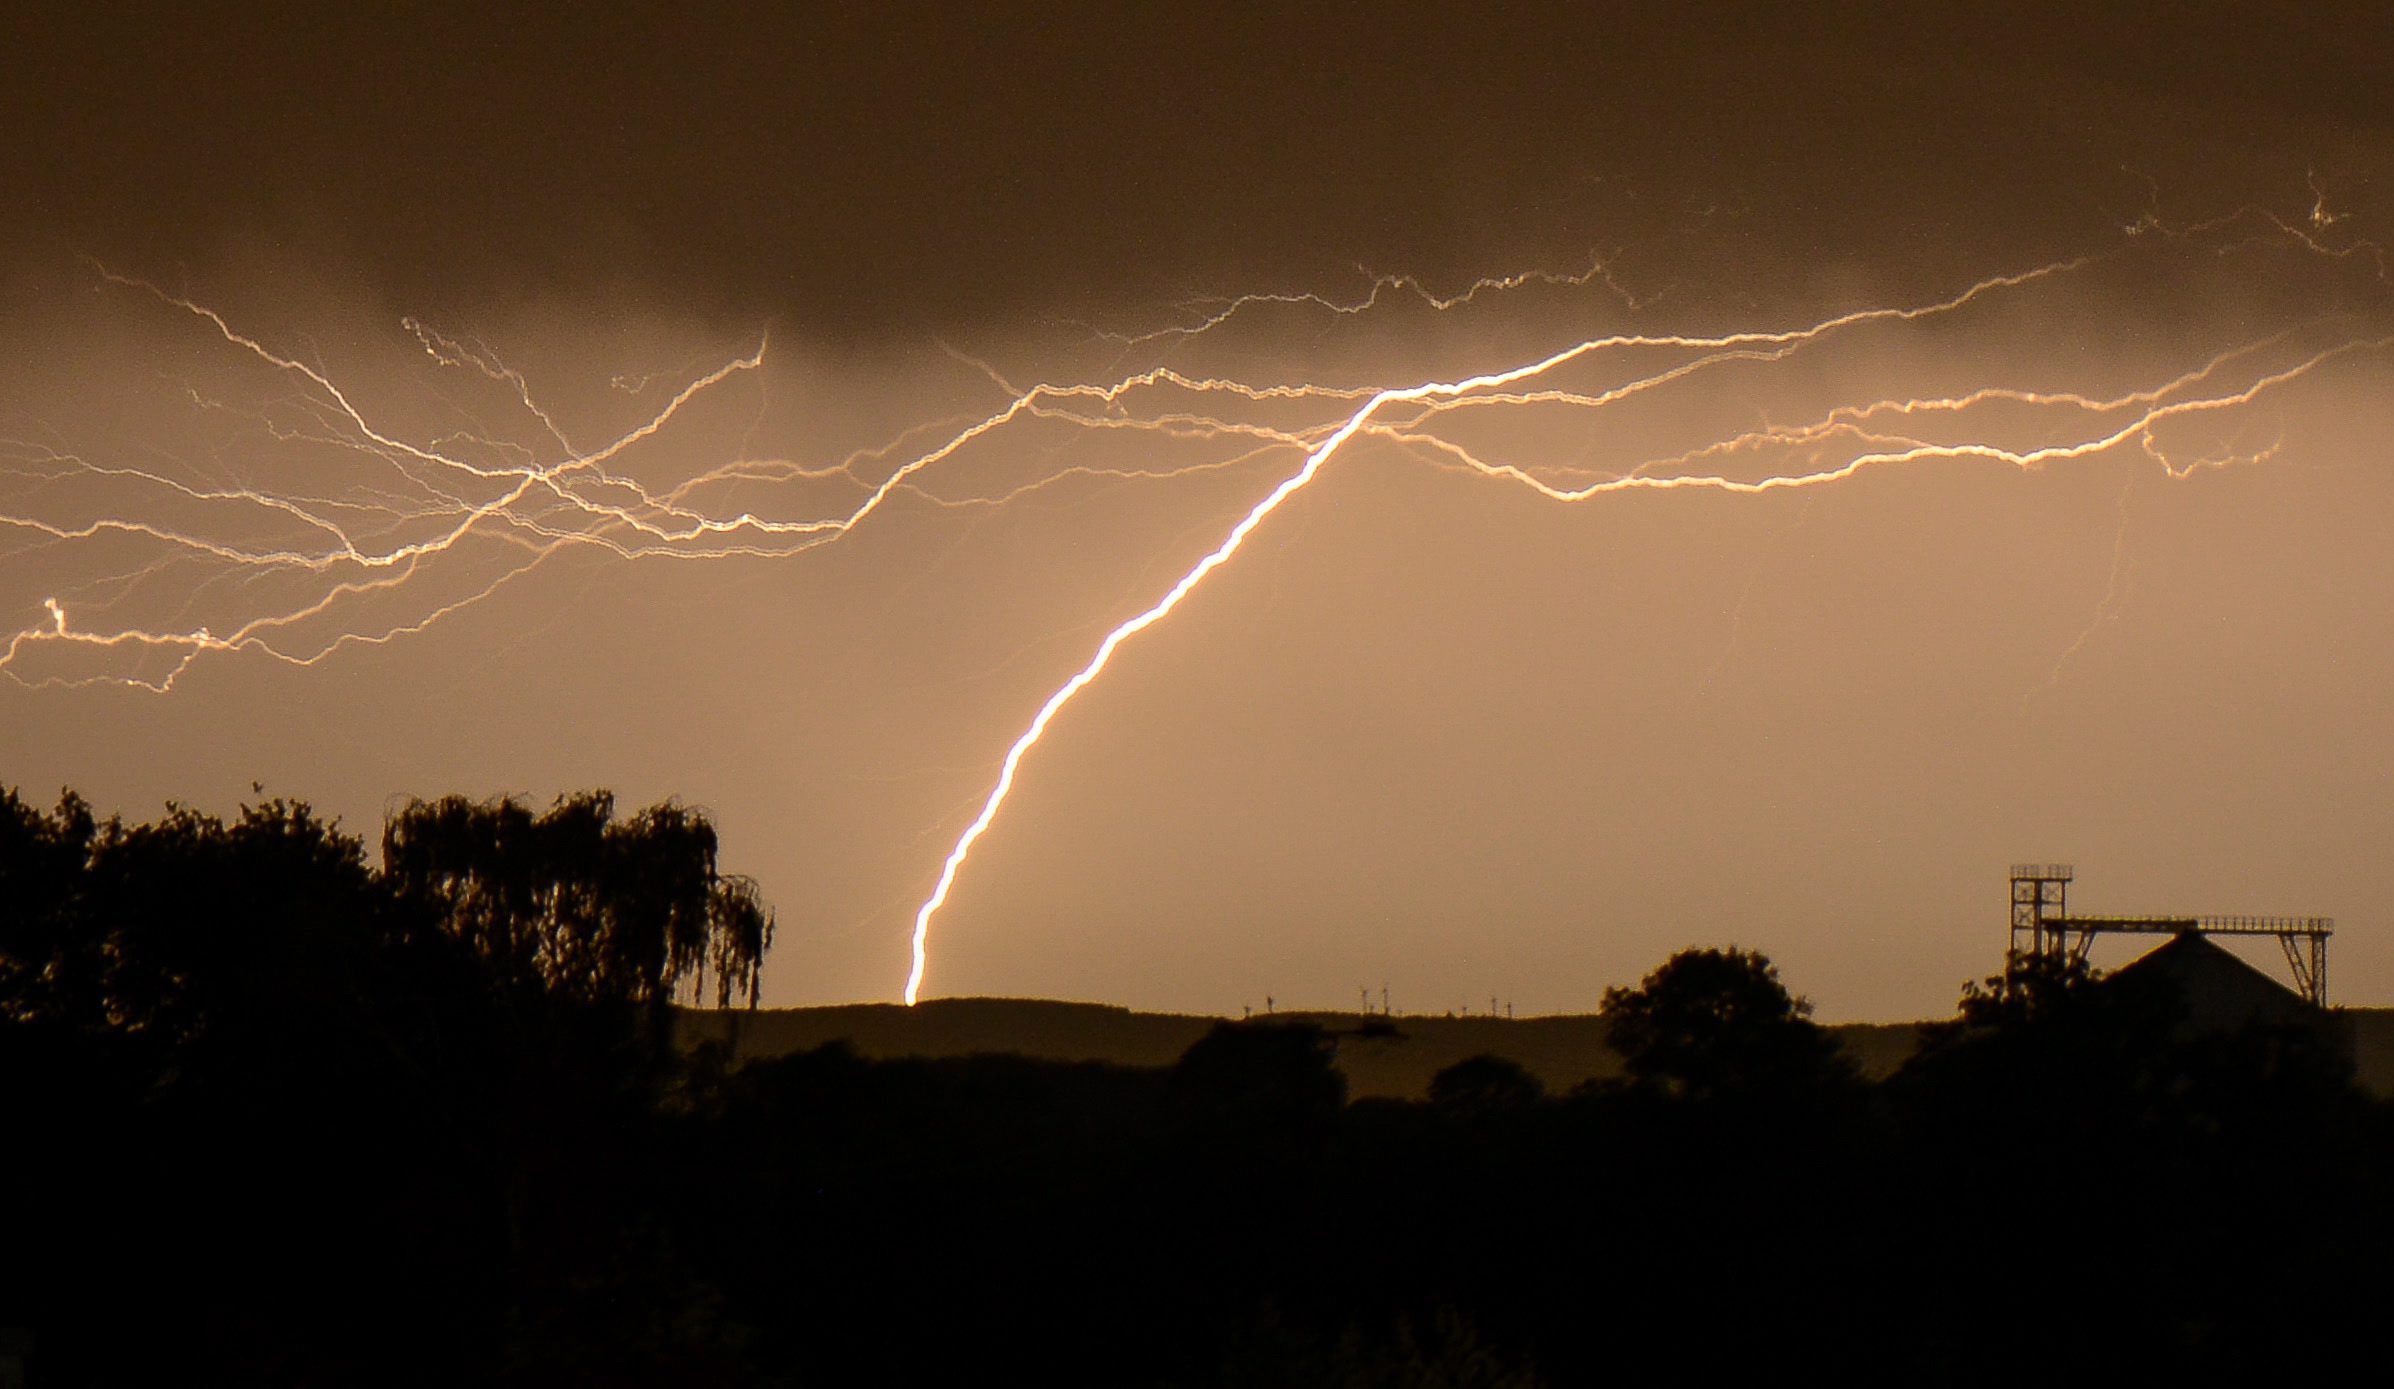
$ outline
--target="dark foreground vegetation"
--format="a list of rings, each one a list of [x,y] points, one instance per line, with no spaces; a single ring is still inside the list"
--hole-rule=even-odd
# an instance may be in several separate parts
[[[271,801],[228,823],[179,811],[149,826],[97,821],[72,798],[47,812],[0,794],[0,1353],[30,1338],[29,1384],[1112,1384],[1495,1385],[1897,1379],[1930,1384],[2315,1378],[2375,1358],[2394,1242],[2394,1114],[2356,1089],[2331,1029],[2281,1022],[2202,1030],[2166,989],[2047,967],[1974,986],[1901,1071],[1867,1083],[1757,954],[1691,949],[1603,1001],[1627,1074],[1555,1096],[1513,1062],[1479,1057],[1442,1071],[1425,1102],[1346,1099],[1334,1031],[1309,1023],[1222,1024],[1166,1068],[974,1058],[870,1062],[837,1045],[728,1070],[720,1048],[676,1051],[667,1007],[677,988],[750,1001],[771,922],[744,883],[719,874],[706,820],[668,805],[621,820],[603,796],[536,813],[511,803],[411,805],[387,825],[379,859],[299,805]]]

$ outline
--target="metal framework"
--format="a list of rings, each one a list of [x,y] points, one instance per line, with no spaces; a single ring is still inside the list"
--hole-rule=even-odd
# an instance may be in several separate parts
[[[2067,890],[2074,876],[2072,866],[2057,864],[2015,864],[2011,870],[2010,960],[2036,954],[2058,960],[2083,960],[2096,934],[2183,934],[2274,937],[2280,944],[2300,995],[2314,1006],[2327,1007],[2327,946],[2334,927],[2332,918],[2279,916],[2071,916],[2067,909]]]

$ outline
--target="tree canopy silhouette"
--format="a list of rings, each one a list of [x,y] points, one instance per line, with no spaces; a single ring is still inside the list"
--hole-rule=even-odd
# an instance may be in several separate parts
[[[398,905],[366,864],[362,843],[316,816],[308,804],[278,799],[247,807],[231,823],[174,804],[154,823],[101,822],[71,793],[46,816],[9,791],[0,793],[0,894],[10,903],[0,926],[0,1016],[180,1044],[246,1027],[291,1027],[312,1011],[350,1007],[392,945],[407,934]]]
[[[1786,1092],[1852,1082],[1855,1074],[1832,1036],[1810,1020],[1810,1003],[1788,993],[1765,955],[1733,948],[1682,949],[1633,988],[1612,987],[1604,994],[1600,1012],[1610,1021],[1610,1041],[1636,1084],[1690,1099]]]
[[[431,906],[449,929],[504,975],[582,999],[662,1005],[685,980],[713,978],[718,1006],[728,1006],[735,994],[754,1007],[774,921],[749,880],[718,872],[716,831],[703,815],[666,802],[618,821],[611,793],[596,791],[561,798],[540,815],[513,798],[477,802],[458,797],[411,802],[388,819],[383,837],[384,873],[402,897]]]
[[[1525,1109],[1546,1097],[1543,1083],[1520,1063],[1509,1058],[1484,1053],[1465,1058],[1440,1070],[1429,1083],[1428,1097],[1433,1106],[1458,1113],[1480,1115]]]
[[[1373,1036],[1345,1059],[1374,1065],[1407,1039],[1385,1020],[1345,1034],[1293,1016],[1215,1026],[1168,1067],[991,1055],[870,1057],[847,1045],[747,1061],[675,1048],[668,1000],[695,982],[750,996],[771,921],[744,882],[721,875],[704,815],[668,805],[622,819],[610,799],[413,803],[389,818],[383,856],[298,802],[268,801],[223,820],[175,806],[147,825],[100,818],[71,794],[46,812],[0,790],[0,1328],[32,1329],[37,1384],[948,1384],[984,1378],[1048,1384],[1745,1382],[1856,1357],[1923,1383],[2010,1383],[2028,1363],[2070,1378],[2316,1380],[2371,1351],[2379,1255],[2394,1244],[2394,1108],[2357,1090],[2330,1028],[2191,1028],[2163,973],[2030,962],[1976,987],[1891,1082],[1866,1087],[1761,954],[1688,949],[1603,1004],[1629,1075],[1549,1104],[1518,1060],[1476,1055],[1438,1071],[1425,1102],[1347,1099],[1339,1038]],[[2017,1291],[2056,1279],[2105,1291],[2099,1316],[2021,1319]],[[2094,1212],[2069,1188],[2020,1174],[2114,1175],[2135,1192]],[[2187,1269],[2297,1269],[2189,1300]],[[2302,1219],[2248,1195],[2247,1179],[2294,1194]]]
[[[1222,1022],[1190,1046],[1175,1065],[1171,1079],[1174,1091],[1201,1106],[1281,1120],[1321,1119],[1334,1114],[1346,1101],[1346,1078],[1335,1066],[1336,1040],[1318,1025],[1303,1023],[1240,1023]]]
[[[715,833],[702,814],[665,804],[618,822],[604,792],[568,797],[542,815],[509,801],[416,803],[390,818],[380,868],[364,843],[297,801],[269,800],[224,819],[174,804],[148,824],[99,818],[71,792],[47,813],[0,788],[0,1114],[7,1114],[11,1256],[0,1269],[0,1327],[34,1323],[92,1383],[164,1383],[178,1354],[213,1367],[198,1382],[460,1383],[454,1370],[504,1340],[522,1350],[545,1337],[620,1360],[644,1337],[668,1347],[687,1283],[666,1256],[639,1243],[663,1197],[640,1188],[659,1167],[667,1109],[681,1082],[666,1007],[677,985],[712,974],[718,1000],[754,997],[772,921],[748,883],[717,871]],[[651,1321],[570,1322],[570,1309],[616,1303],[657,1309]],[[248,1256],[194,1280],[191,1260],[238,1248]],[[110,1334],[129,1315],[146,1328],[140,1339]]]

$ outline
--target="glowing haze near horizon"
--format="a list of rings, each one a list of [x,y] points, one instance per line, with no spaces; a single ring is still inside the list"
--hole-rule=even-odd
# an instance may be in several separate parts
[[[742,241],[729,211],[665,198],[595,234],[550,227],[562,261],[514,243],[539,194],[579,188],[573,157],[466,199],[492,246],[382,215],[376,189],[303,179],[309,160],[428,178],[357,125],[297,151],[233,138],[186,158],[290,157],[256,197],[193,184],[155,223],[55,168],[30,178],[56,223],[20,216],[0,340],[0,777],[38,800],[63,784],[136,818],[171,798],[229,812],[252,787],[310,800],[368,835],[394,796],[613,790],[705,806],[781,915],[769,1004],[896,997],[926,927],[925,993],[1071,996],[1190,1011],[1353,1006],[1359,987],[1409,1010],[1575,1011],[1686,943],[1756,945],[1831,1018],[1931,1015],[1999,951],[2001,871],[2014,858],[2075,859],[2088,909],[2335,914],[2338,999],[2394,1002],[2389,730],[2394,292],[2381,251],[2386,125],[2366,109],[2286,98],[2238,139],[2185,129],[2184,95],[2099,88],[2058,113],[1955,114],[1886,51],[1810,37],[1815,64],[1868,70],[1952,148],[1904,151],[1855,96],[1802,96],[1788,137],[1722,115],[1727,77],[1645,95],[1643,147],[1611,162],[1549,132],[1482,172],[1506,107],[1409,115],[1385,152],[1335,100],[1285,115],[1295,152],[1211,154],[1128,173],[1100,156],[1173,110],[1101,138],[990,77],[1015,193],[893,126],[885,166],[844,173],[855,228],[811,203]],[[1205,245],[1119,246],[1075,219],[1110,179],[1132,226],[1212,227]],[[768,138],[744,127],[722,173],[657,172],[746,212]],[[932,28],[832,37],[898,72]],[[956,232],[920,229],[943,181],[973,199]],[[2113,123],[2079,149],[2034,147],[2094,110]],[[1248,71],[1222,40],[1191,89]],[[572,123],[526,98],[499,131]],[[1393,235],[1355,207],[1422,213]],[[1676,40],[1647,18],[1632,55]]]

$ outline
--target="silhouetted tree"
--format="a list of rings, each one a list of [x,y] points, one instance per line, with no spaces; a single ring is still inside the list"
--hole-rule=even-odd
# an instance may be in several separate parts
[[[99,820],[71,794],[46,812],[0,791],[0,1325],[37,1333],[41,1384],[854,1383],[1436,1384],[1738,1382],[1855,1355],[1922,1382],[2007,1382],[2024,1363],[2120,1378],[2316,1378],[2369,1347],[2372,1252],[2394,1241],[2394,1109],[2357,1093],[2322,1028],[2207,1030],[2137,979],[2041,960],[1972,986],[1880,1102],[1844,1089],[1852,1072],[1759,954],[1688,950],[1604,1003],[1634,1081],[1553,1106],[1514,1062],[1479,1055],[1438,1073],[1429,1104],[1345,1100],[1331,1033],[1281,1019],[1215,1028],[1168,1069],[988,1056],[871,1060],[842,1045],[732,1068],[724,1055],[687,1069],[642,1026],[705,969],[727,1000],[762,947],[763,910],[727,900],[700,817],[676,810],[619,823],[602,796],[553,809],[438,802],[395,818],[390,869],[302,804],[271,801],[222,820],[175,807],[151,825]],[[2104,1317],[2021,1319],[2017,1290],[2059,1281],[2105,1290]],[[2186,1298],[2185,1269],[2302,1268],[2306,1277],[2244,1279],[2233,1298]],[[2134,1184],[2094,1220],[2066,1178],[2090,1173]],[[2220,1184],[2250,1175],[2296,1192],[2300,1219]]]
[[[414,807],[393,821],[391,870],[370,867],[364,844],[297,802],[269,800],[228,821],[173,805],[152,824],[100,821],[71,793],[46,814],[3,791],[0,795],[0,1167],[43,1198],[10,1228],[0,1272],[0,1325],[42,1324],[101,1382],[162,1382],[173,1354],[205,1382],[442,1382],[464,1360],[493,1364],[499,1340],[554,1363],[561,1310],[610,1302],[655,1310],[649,1321],[612,1314],[570,1338],[603,1360],[640,1337],[670,1337],[683,1277],[645,1229],[662,1199],[660,1096],[674,1069],[661,1026],[674,984],[713,970],[721,999],[754,990],[771,922],[748,883],[716,873],[713,830],[699,815],[664,805],[618,825],[604,795],[573,798],[544,818],[504,805]],[[108,1339],[99,1317],[143,1324],[143,1338]]]
[[[1615,987],[1605,993],[1600,1010],[1610,1024],[1610,1040],[1636,1084],[1690,1099],[1785,1093],[1854,1083],[1855,1072],[1829,1032],[1810,1021],[1810,1003],[1787,993],[1770,961],[1758,952],[1709,948],[1682,950],[1631,989]]]
[[[738,995],[754,1007],[774,921],[750,881],[718,872],[716,831],[704,816],[668,802],[618,822],[611,793],[596,791],[560,798],[542,815],[513,798],[478,803],[457,797],[412,802],[389,818],[383,840],[385,874],[404,897],[429,905],[451,932],[502,973],[584,1001],[618,1000],[662,1008],[680,983],[712,973],[719,1007]]]
[[[1285,1120],[1327,1117],[1345,1104],[1346,1080],[1334,1065],[1335,1041],[1319,1025],[1227,1022],[1217,1025],[1186,1050],[1174,1068],[1170,1082],[1175,1093],[1202,1106]]]
[[[22,894],[0,910],[0,1078],[33,1070],[51,1079],[38,1091],[0,1084],[12,1122],[6,1148],[44,1192],[38,1210],[11,1224],[12,1266],[41,1272],[38,1286],[0,1287],[0,1302],[32,1306],[70,1342],[90,1315],[138,1319],[150,1332],[136,1341],[86,1340],[109,1382],[155,1382],[167,1369],[142,1359],[180,1341],[223,1379],[272,1358],[299,1378],[356,1379],[333,1364],[381,1326],[437,1322],[463,1327],[487,1288],[475,1279],[471,1114],[488,1060],[469,955],[416,923],[366,865],[363,845],[298,802],[266,801],[227,821],[174,805],[152,823],[98,822],[70,795],[53,816],[32,816],[13,795],[0,799],[0,879]],[[343,1266],[347,1248],[383,1250],[373,1265]]]
[[[87,804],[70,792],[62,793],[56,812],[46,814],[30,806],[11,788],[0,791],[0,1020],[56,1019],[93,995],[102,955],[98,942],[79,925],[86,870],[98,827]]]
[[[2080,958],[2021,953],[2003,974],[1965,984],[1953,1019],[1924,1025],[1920,1047],[1896,1076],[1895,1092],[1948,1125],[1996,1120],[2016,1131],[2091,1133],[2135,1124],[2172,1132],[2215,1129],[2290,1104],[2327,1114],[2357,1099],[2348,1042],[2328,1017],[2311,1026],[2253,1021],[2229,1029],[2188,1030],[2187,1001],[2167,974],[2130,970],[2107,976]]]
[[[1965,984],[1957,1005],[1957,1017],[1952,1024],[1935,1024],[1931,1027],[1992,1028],[2018,1026],[2047,1020],[2088,1005],[2104,975],[2081,955],[2056,955],[2039,952],[2016,952],[2008,958],[2006,972]]]
[[[304,1015],[344,1007],[381,952],[404,932],[395,906],[365,864],[362,843],[318,818],[306,803],[275,800],[248,807],[231,823],[172,804],[155,823],[96,822],[82,801],[68,794],[51,816],[33,812],[12,791],[0,796],[0,888],[9,906],[0,916],[0,1017],[58,1022],[76,1028],[182,1046],[272,1018],[286,1026]]]
[[[1427,1091],[1431,1103],[1439,1108],[1460,1113],[1484,1114],[1524,1109],[1544,1099],[1544,1085],[1524,1067],[1511,1059],[1484,1054],[1463,1059],[1439,1071],[1432,1079]]]

